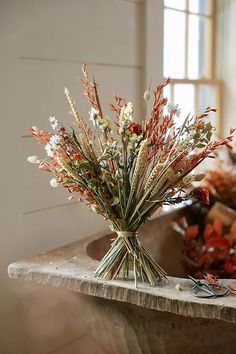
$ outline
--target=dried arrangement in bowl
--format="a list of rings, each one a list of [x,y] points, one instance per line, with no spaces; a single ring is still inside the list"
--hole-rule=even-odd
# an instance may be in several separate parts
[[[189,221],[185,218],[178,221],[178,227],[174,227],[182,234],[183,240],[183,245],[184,265],[187,273],[197,278],[202,278],[205,273],[210,273],[221,278],[236,278],[236,212],[223,204],[216,202],[206,216],[205,220],[194,224],[193,220]]]
[[[201,186],[208,189],[210,194],[210,198],[211,204],[218,201],[227,205],[236,210],[236,154],[234,151],[230,151],[226,150],[222,156],[215,159],[216,164],[213,164],[212,168],[205,172],[205,177],[200,183]]]
[[[72,194],[77,194],[89,209],[101,215],[110,222],[112,229],[117,232],[117,236],[95,272],[93,276],[111,279],[118,278],[126,279],[131,277],[135,279],[135,284],[140,279],[153,285],[167,275],[141,245],[137,237],[137,233],[141,225],[148,220],[153,213],[164,204],[174,204],[190,197],[182,195],[183,189],[203,176],[190,175],[191,171],[215,150],[219,147],[224,145],[230,147],[233,129],[225,139],[210,142],[213,128],[206,118],[212,110],[208,107],[202,116],[188,116],[180,127],[176,122],[177,106],[170,105],[168,113],[164,114],[163,110],[167,104],[167,99],[163,97],[163,88],[168,84],[169,79],[154,89],[151,113],[141,124],[134,122],[134,108],[131,102],[127,102],[119,96],[114,96],[115,102],[109,106],[115,117],[115,123],[113,127],[110,119],[104,114],[98,93],[97,85],[94,78],[91,83],[85,66],[83,66],[83,78],[82,83],[85,95],[91,106],[89,114],[95,129],[91,129],[80,115],[67,89],[65,91],[71,113],[75,119],[75,128],[69,131],[52,116],[50,120],[53,132],[49,132],[33,127],[31,131],[33,136],[45,147],[48,157],[42,160],[35,156],[28,157],[29,161],[39,163],[39,168],[53,174],[54,178],[51,184],[55,186],[60,185],[65,188]],[[147,104],[150,94],[146,91],[144,98]]]

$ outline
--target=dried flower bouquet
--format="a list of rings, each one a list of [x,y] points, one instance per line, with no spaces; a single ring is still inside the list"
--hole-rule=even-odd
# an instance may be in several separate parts
[[[142,246],[137,237],[138,228],[159,208],[164,204],[174,204],[183,200],[182,194],[183,188],[189,186],[193,180],[198,180],[203,176],[195,175],[189,175],[191,171],[217,148],[223,145],[230,147],[233,130],[226,139],[210,142],[213,128],[206,118],[211,109],[207,108],[203,115],[195,116],[188,116],[180,127],[176,122],[176,117],[179,113],[178,106],[171,105],[167,106],[167,99],[163,97],[163,88],[168,84],[169,79],[155,88],[151,112],[149,117],[140,124],[134,122],[134,108],[131,102],[127,102],[119,96],[114,96],[115,102],[109,106],[117,118],[113,127],[111,121],[103,112],[98,93],[97,85],[94,78],[91,83],[85,65],[82,69],[84,77],[82,81],[84,93],[91,106],[89,114],[95,129],[90,128],[79,114],[68,90],[64,89],[71,112],[75,119],[75,128],[70,131],[66,130],[54,117],[50,117],[53,133],[32,127],[32,134],[45,148],[49,158],[42,160],[35,156],[28,157],[28,161],[39,163],[39,168],[54,174],[54,179],[50,182],[54,186],[61,185],[72,194],[77,193],[81,201],[85,202],[88,208],[101,215],[110,222],[112,229],[117,232],[117,236],[95,272],[95,276],[109,279],[134,277],[136,285],[138,278],[153,285],[166,276],[165,271],[156,263]],[[144,96],[146,107],[150,97],[149,92],[145,92]],[[163,111],[166,106],[169,110],[165,115]]]

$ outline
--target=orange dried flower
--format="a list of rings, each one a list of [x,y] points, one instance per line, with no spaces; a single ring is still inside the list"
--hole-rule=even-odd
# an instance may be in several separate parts
[[[202,122],[198,122],[195,124],[195,128],[200,130],[200,129],[204,128],[204,123]]]
[[[210,238],[214,236],[214,228],[212,224],[208,223],[209,224],[206,224],[203,234],[203,236],[206,242],[209,238]]]
[[[218,276],[214,276],[214,275],[210,273],[206,273],[205,275],[204,273],[204,278],[206,279],[207,283],[211,285],[218,286],[219,284],[219,278]]]
[[[227,287],[231,293],[236,295],[236,289],[235,286],[234,288],[232,284],[228,284]]]
[[[205,178],[203,181],[204,186],[209,190],[210,194],[228,205],[236,205],[236,175],[235,175],[230,171],[224,168],[224,166],[223,165],[222,170],[218,171],[214,171],[214,170],[206,172]]]
[[[52,135],[52,134],[46,131],[37,129],[36,127],[32,127],[30,130],[30,131],[32,135],[39,143],[39,144],[44,145],[48,144]]]
[[[195,225],[189,226],[186,231],[186,236],[188,239],[192,239],[196,238],[199,232],[199,225],[197,224]]]
[[[82,155],[78,153],[74,153],[76,152],[72,153],[72,158],[79,161],[83,159]]]
[[[230,231],[230,233],[234,241],[235,240],[236,242],[236,221],[234,221],[231,226]]]
[[[214,230],[218,236],[221,236],[223,233],[223,225],[221,220],[217,219],[216,218],[213,222],[213,226]]]

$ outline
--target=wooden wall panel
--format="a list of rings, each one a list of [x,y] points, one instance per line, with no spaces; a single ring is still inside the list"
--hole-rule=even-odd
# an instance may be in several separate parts
[[[6,13],[14,17],[15,26],[18,26],[18,45],[19,57],[28,57],[67,61],[101,63],[110,63],[120,65],[136,66],[141,64],[139,59],[136,55],[136,48],[138,39],[137,34],[137,12],[141,11],[141,5],[136,2],[126,2],[118,0],[49,0],[26,0],[22,1],[12,0],[3,9]]]
[[[69,128],[73,122],[72,118],[68,113],[68,106],[64,92],[64,86],[70,90],[72,96],[76,101],[79,112],[86,120],[90,106],[84,96],[80,82],[82,76],[80,64],[38,60],[20,60],[19,66],[20,70],[19,79],[21,83],[21,89],[19,92],[20,105],[19,103],[19,118],[22,122],[21,127],[21,136],[29,135],[29,128],[33,125],[47,129],[49,125],[48,119],[50,115],[54,115]],[[115,66],[105,66],[89,65],[89,69],[90,73],[95,75],[96,79],[99,84],[99,91],[101,95],[101,101],[107,114],[111,113],[108,108],[108,104],[113,101],[113,93],[115,92],[133,102],[137,108],[137,114],[139,114],[139,106],[137,102],[141,95],[140,69]]]
[[[59,206],[51,209],[47,209],[22,215],[20,223],[21,243],[17,250],[17,255],[14,249],[11,250],[15,258],[20,258],[50,249],[55,248],[61,245],[75,241],[102,231],[108,229],[108,223],[104,221],[101,216],[88,211],[86,207],[80,203],[72,203],[67,206]]]
[[[0,242],[3,253],[1,258],[5,264],[17,258],[66,243],[102,230],[108,226],[101,217],[88,212],[82,205],[68,201],[66,192],[62,190],[53,190],[49,185],[50,176],[41,172],[26,162],[26,156],[40,154],[40,149],[30,136],[28,129],[33,125],[47,129],[49,125],[48,116],[53,114],[70,128],[73,119],[69,116],[63,86],[67,86],[78,103],[78,108],[83,115],[87,116],[89,106],[82,96],[79,81],[81,74],[80,67],[83,62],[88,63],[90,71],[95,74],[101,93],[102,102],[106,105],[111,101],[113,92],[124,96],[136,105],[137,118],[141,116],[139,103],[143,93],[143,54],[142,19],[144,7],[141,0],[41,0],[1,0],[0,5],[0,43],[2,53],[0,58],[1,72],[0,97],[1,103],[1,118],[3,135],[1,139],[1,151],[4,152],[1,162],[2,166],[1,182],[3,199],[1,217],[2,217]]]

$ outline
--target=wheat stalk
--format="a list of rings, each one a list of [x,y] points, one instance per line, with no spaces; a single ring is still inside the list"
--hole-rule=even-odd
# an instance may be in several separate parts
[[[149,189],[153,183],[156,178],[157,178],[161,171],[163,167],[163,164],[162,163],[158,163],[153,169],[145,185],[145,188],[144,186],[145,191],[149,190]]]
[[[148,140],[146,139],[141,142],[134,171],[131,183],[131,191],[134,192],[137,187],[138,183],[140,178],[142,178],[145,172],[147,164],[148,150]]]

